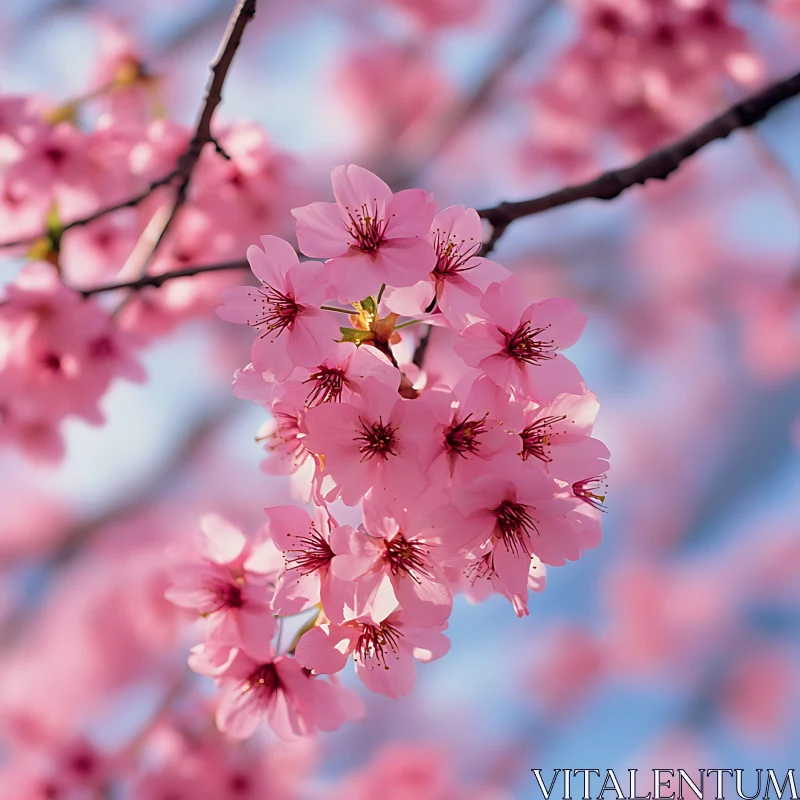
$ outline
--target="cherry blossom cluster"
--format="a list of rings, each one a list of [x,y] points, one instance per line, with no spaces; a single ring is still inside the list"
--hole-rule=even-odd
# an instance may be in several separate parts
[[[439,211],[432,196],[419,188],[394,193],[375,175],[353,164],[333,170],[334,203],[317,202],[294,210],[300,251],[317,260],[301,261],[291,244],[269,235],[247,253],[257,284],[227,290],[218,312],[224,319],[253,327],[252,363],[235,375],[235,393],[264,404],[272,418],[261,434],[269,454],[267,471],[289,473],[312,513],[291,505],[267,508],[267,525],[250,541],[220,521],[206,528],[198,564],[177,580],[171,599],[199,610],[207,625],[204,642],[192,652],[192,668],[217,680],[223,692],[217,723],[234,736],[249,735],[264,716],[280,736],[334,727],[360,711],[355,698],[331,679],[352,659],[357,677],[371,691],[397,698],[412,692],[417,662],[437,660],[450,649],[444,633],[457,592],[477,602],[495,592],[509,599],[518,615],[527,614],[529,589],[543,589],[545,565],[559,566],[599,544],[608,450],[590,435],[598,406],[573,363],[560,352],[576,342],[586,321],[571,301],[557,297],[531,303],[519,278],[481,255],[482,225],[475,211],[457,205]],[[425,367],[416,333],[425,323],[444,356],[441,368]],[[280,643],[275,618],[302,620],[291,642]],[[356,527],[338,520],[360,514]]]
[[[84,298],[81,290],[109,282],[124,281],[208,262],[236,259],[263,227],[276,231],[290,222],[289,209],[298,193],[292,158],[273,149],[259,126],[239,123],[219,130],[217,145],[225,156],[206,146],[194,171],[186,200],[151,264],[145,260],[174,200],[175,186],[161,182],[175,170],[193,135],[189,127],[150,117],[140,97],[146,90],[131,63],[118,58],[108,69],[118,82],[97,100],[103,111],[92,127],[80,125],[80,102],[52,108],[32,97],[0,96],[0,244],[21,242],[5,251],[28,260],[16,279],[5,286],[0,308],[0,440],[39,460],[56,461],[63,457],[62,422],[76,416],[94,424],[103,422],[98,404],[116,376],[140,380],[145,374],[135,362],[135,350],[188,318],[211,313],[222,289],[236,282],[230,272],[213,273],[138,292],[114,312],[99,298]],[[70,224],[138,196],[141,202],[70,228]]]
[[[31,261],[5,290],[5,299],[0,308],[0,441],[14,444],[34,458],[57,462],[63,455],[64,448],[60,430],[65,418],[78,417],[96,426],[105,422],[98,405],[113,380],[120,377],[143,382],[146,373],[136,359],[140,336],[115,326],[108,312],[63,284],[51,264]]]
[[[725,85],[731,81],[744,86],[756,86],[765,74],[762,60],[752,48],[745,32],[733,22],[728,0],[573,0],[579,27],[575,42],[563,53],[545,83],[533,89],[536,112],[536,137],[529,151],[532,164],[582,171],[597,169],[594,160],[598,131],[610,132],[626,151],[641,156],[705,120],[710,110],[725,105]]]

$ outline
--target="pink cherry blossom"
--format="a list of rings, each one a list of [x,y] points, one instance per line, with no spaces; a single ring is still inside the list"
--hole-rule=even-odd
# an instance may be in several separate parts
[[[252,270],[261,283],[259,288],[238,287],[225,292],[218,313],[223,319],[249,325],[259,330],[251,351],[254,367],[282,382],[287,378],[296,364],[311,366],[318,364],[333,348],[333,343],[340,338],[339,327],[332,314],[318,308],[326,298],[327,290],[324,267],[315,263],[300,263],[292,247],[285,241],[273,236],[264,236],[261,241],[263,249],[253,246],[246,251]]]
[[[313,628],[302,637],[297,647],[297,660],[315,674],[332,674],[340,671],[345,667],[348,656],[352,654],[357,676],[370,691],[397,699],[409,695],[413,689],[416,678],[415,659],[424,663],[440,658],[448,652],[450,643],[442,632],[444,625],[433,627],[422,627],[412,623],[402,611],[396,611],[380,622],[368,618],[350,621],[341,625],[325,624]]]
[[[355,693],[331,680],[315,677],[290,656],[278,656],[258,660],[251,658],[242,650],[238,650],[222,674],[210,673],[219,683],[221,695],[216,717],[218,728],[233,739],[244,739],[253,735],[260,724],[266,722],[278,737],[287,740],[312,735],[318,730],[328,731],[335,730],[345,721],[352,721],[363,715],[363,706]]]
[[[200,521],[202,534],[197,543],[199,561],[180,564],[175,570],[173,585],[167,590],[166,597],[177,605],[195,610],[206,619],[209,640],[231,648],[240,646],[256,659],[268,649],[277,628],[271,605],[273,591],[262,577],[253,572],[258,554],[241,531],[218,516],[208,514]]]
[[[4,434],[24,448],[48,456],[60,457],[57,427],[66,417],[77,415],[94,425],[104,422],[99,406],[100,400],[117,376],[140,382],[145,378],[144,371],[135,359],[134,353],[139,342],[136,336],[117,330],[108,314],[95,302],[66,287],[50,264],[31,262],[23,270],[15,282],[5,287],[6,301],[0,308],[0,406],[3,410],[0,426]]]
[[[519,279],[513,276],[504,282],[492,284],[487,290],[481,305],[486,318],[471,324],[463,332],[454,349],[469,366],[479,368],[501,387],[510,387],[516,394],[531,397],[541,403],[550,403],[560,392],[583,394],[586,388],[574,364],[563,356],[560,351],[575,344],[587,320],[569,299],[554,298],[529,305]]]
[[[434,248],[437,260],[429,279],[406,289],[390,289],[385,296],[387,305],[391,310],[404,315],[419,314],[427,308],[435,298],[437,307],[452,326],[461,331],[468,323],[468,315],[480,316],[480,299],[491,284],[505,280],[510,274],[503,266],[478,255],[482,245],[483,225],[476,211],[462,206],[451,206],[438,213],[432,223],[428,237]]]
[[[570,452],[560,449],[578,445],[591,434],[599,406],[594,395],[589,392],[583,395],[563,394],[558,396],[552,403],[542,406],[531,404],[525,410],[524,427],[518,432],[521,440],[519,454],[523,461],[537,460],[545,470],[559,477],[558,467],[552,464],[558,461],[561,454]]]
[[[391,492],[410,495],[425,487],[419,461],[419,444],[429,436],[432,425],[421,405],[403,398],[371,378],[366,381],[358,403],[323,404],[310,409],[305,416],[305,424],[308,432],[303,441],[307,449],[321,458],[320,477],[329,477],[335,486],[325,496],[328,501],[340,497],[346,505],[356,505],[375,484],[385,487]]]
[[[423,443],[423,461],[432,484],[438,486],[448,486],[452,483],[466,483],[490,470],[492,460],[500,455],[512,453],[516,443],[510,433],[521,424],[520,408],[512,403],[506,392],[489,379],[483,376],[474,381],[471,376],[461,380],[456,386],[454,392],[431,390],[421,398],[435,422],[434,436]]]
[[[336,526],[329,518],[327,512],[318,507],[314,520],[303,510],[293,506],[278,506],[266,509],[269,535],[283,555],[285,564],[278,580],[273,603],[277,613],[286,616],[296,614],[320,603],[329,619],[342,621],[346,610],[353,611],[355,589],[352,583],[343,580],[332,571],[331,565],[338,552],[347,552],[346,543],[352,529],[347,526]]]
[[[463,527],[465,535],[464,546],[471,550],[476,558],[485,560],[470,567],[480,575],[488,568],[490,577],[511,594],[526,594],[531,557],[535,555],[546,564],[558,566],[566,560],[577,560],[585,546],[579,534],[572,530],[565,516],[578,506],[579,500],[562,490],[552,480],[529,471],[521,471],[512,460],[503,467],[499,465],[494,475],[481,478],[466,486],[455,486],[452,495],[454,505],[466,518]]]
[[[412,621],[425,627],[440,626],[448,620],[452,606],[452,593],[441,562],[449,554],[447,548],[442,546],[435,507],[442,502],[438,493],[428,493],[406,508],[396,499],[381,492],[373,492],[364,501],[364,529],[353,531],[346,541],[349,549],[337,552],[332,564],[332,572],[340,578],[355,582],[357,589],[356,616],[369,613],[376,619],[384,619],[399,605]]]
[[[336,203],[314,203],[292,211],[297,221],[297,234],[300,250],[308,256],[327,258],[326,267],[339,302],[350,303],[378,293],[382,284],[395,287],[411,286],[426,277],[434,267],[436,258],[432,247],[426,238],[435,210],[434,202],[424,191],[416,189],[400,191],[395,195],[381,179],[361,167],[352,165],[336,167],[331,175]]]
[[[284,385],[284,398],[297,398],[298,404],[308,408],[322,403],[354,400],[361,392],[365,380],[374,380],[397,392],[401,378],[400,372],[391,364],[386,356],[374,347],[366,346],[357,346],[351,342],[338,342],[331,354],[313,367],[297,367]]]

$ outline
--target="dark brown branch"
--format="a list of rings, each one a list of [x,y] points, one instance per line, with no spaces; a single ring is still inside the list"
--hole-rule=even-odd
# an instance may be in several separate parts
[[[249,264],[245,259],[227,262],[191,267],[170,271],[155,275],[144,275],[135,280],[92,287],[84,290],[78,290],[85,298],[98,294],[117,290],[126,289],[137,291],[147,287],[159,287],[165,283],[175,279],[189,277],[200,274],[222,271],[242,269],[249,269]]]
[[[541,197],[515,202],[504,202],[494,207],[478,210],[479,215],[492,225],[492,233],[484,248],[484,253],[490,252],[510,224],[518,219],[586,199],[612,200],[631,187],[644,184],[650,180],[665,180],[686,160],[710,143],[727,137],[737,130],[751,127],[761,121],[777,106],[800,93],[800,72],[773,84],[747,99],[733,106],[719,116],[702,125],[684,138],[649,155],[632,165],[605,173],[587,183],[570,186]]]
[[[222,89],[245,28],[255,15],[257,0],[239,0],[230,20],[217,54],[210,65],[211,75],[206,88],[201,109],[198,115],[194,133],[186,151],[181,155],[175,168],[170,173],[154,181],[142,192],[124,201],[104,207],[85,217],[68,222],[61,227],[59,235],[73,228],[86,225],[106,215],[125,208],[135,207],[140,204],[159,188],[176,183],[176,195],[169,215],[144,266],[145,272],[185,200],[191,176],[203,149],[208,144],[213,144],[216,150],[222,157],[230,158],[211,134],[211,123],[213,115],[222,98]],[[51,232],[45,231],[40,234],[0,243],[0,249],[19,247],[32,244],[39,239],[48,237]]]
[[[202,106],[196,123],[194,135],[187,150],[178,161],[178,182],[174,201],[169,214],[142,268],[142,274],[146,273],[148,268],[185,202],[192,174],[204,147],[212,142],[221,155],[228,157],[211,134],[211,124],[214,113],[222,99],[222,89],[235,54],[241,42],[243,33],[247,25],[255,16],[257,0],[238,0],[217,53],[210,65],[211,74],[206,89]]]
[[[178,177],[179,173],[177,168],[163,177],[154,181],[142,192],[118,203],[101,208],[89,215],[69,222],[60,227],[60,235],[74,228],[87,225],[104,216],[123,209],[136,207],[149,197],[156,190],[173,182]],[[20,247],[34,244],[37,240],[45,238],[51,235],[49,231],[42,231],[41,233],[10,241],[0,243],[0,249],[6,249]]]

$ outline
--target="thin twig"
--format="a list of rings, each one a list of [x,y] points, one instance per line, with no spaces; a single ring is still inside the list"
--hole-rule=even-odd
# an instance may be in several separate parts
[[[210,64],[210,76],[196,124],[194,134],[186,151],[178,161],[178,182],[174,200],[172,206],[164,224],[141,268],[140,275],[146,274],[148,269],[186,200],[189,186],[193,171],[205,146],[211,142],[223,157],[228,157],[211,133],[211,124],[214,113],[222,99],[222,89],[235,54],[241,42],[243,33],[247,25],[255,16],[257,0],[239,0],[230,18],[227,29],[214,60]]]
[[[101,208],[89,215],[69,222],[61,226],[59,231],[61,235],[74,228],[87,225],[108,214],[127,208],[132,208],[139,205],[158,189],[171,183],[178,177],[179,173],[177,167],[168,174],[150,183],[146,189],[124,201]],[[36,234],[10,241],[0,243],[0,249],[9,249],[33,244],[40,239],[49,237],[51,232],[43,231]]]
[[[682,139],[655,152],[629,166],[607,172],[584,184],[569,186],[544,196],[517,202],[503,202],[496,206],[478,210],[479,215],[492,225],[492,233],[484,248],[484,254],[490,251],[511,223],[521,218],[586,199],[612,200],[631,187],[644,184],[650,180],[665,180],[686,160],[710,143],[727,137],[737,130],[750,127],[761,121],[777,106],[800,93],[800,72],[790,77],[772,84],[760,92],[741,102],[734,105],[722,114],[706,123]]]
[[[165,283],[175,279],[189,277],[200,274],[230,270],[249,269],[249,263],[245,259],[227,262],[183,268],[154,275],[144,275],[136,280],[102,285],[78,291],[86,298],[97,294],[124,289],[137,291],[147,287],[159,287]]]

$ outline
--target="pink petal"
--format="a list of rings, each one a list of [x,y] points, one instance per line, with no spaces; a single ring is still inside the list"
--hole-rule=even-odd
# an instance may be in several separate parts
[[[377,659],[373,656],[367,657],[363,663],[357,661],[355,667],[357,675],[365,686],[370,691],[397,699],[410,695],[414,688],[416,677],[416,669],[413,658],[410,652],[401,646],[399,652],[395,653],[390,648],[385,651],[385,662]]]
[[[392,581],[397,599],[403,609],[413,621],[425,627],[440,626],[446,622],[452,609],[452,593],[446,579],[442,573],[431,565],[427,568],[433,577],[402,575],[394,576]]]
[[[382,283],[397,288],[408,287],[427,279],[436,264],[436,256],[432,245],[425,238],[400,238],[388,240],[381,245],[376,254],[373,272],[376,277],[378,287]]]
[[[294,267],[298,265],[298,259],[293,247],[286,241],[275,236],[269,235],[260,237],[264,250],[253,245],[247,249],[247,257],[254,275],[263,283],[280,289],[285,286],[287,273]]]
[[[332,172],[331,178],[334,195],[339,206],[352,212],[360,210],[364,204],[371,213],[377,207],[380,212],[384,212],[387,204],[393,195],[388,185],[373,173],[357,165],[347,165],[337,166]]]
[[[267,661],[271,658],[272,648],[272,640],[277,628],[277,624],[270,607],[250,608],[246,606],[237,610],[234,617],[242,648],[253,659],[259,661]]]
[[[507,592],[511,594],[523,594],[527,592],[527,583],[531,557],[522,551],[514,552],[509,549],[501,542],[497,542],[492,551],[492,561],[495,572],[493,579]]]
[[[585,390],[585,384],[581,375],[574,363],[558,352],[553,358],[541,362],[537,365],[526,365],[525,374],[528,393],[539,403],[545,405],[551,403],[559,393],[583,394]]]
[[[391,239],[411,237],[427,237],[436,212],[436,204],[432,195],[421,189],[407,189],[394,194],[387,206],[387,225],[385,233],[386,237]]]
[[[350,649],[351,638],[342,626],[318,626],[305,633],[298,642],[295,654],[298,663],[318,674],[332,674],[341,671],[346,664]]]
[[[239,286],[224,290],[221,295],[223,303],[216,308],[216,314],[222,319],[229,322],[254,326],[259,322],[259,314],[261,307],[261,298],[257,289],[252,287]]]
[[[412,650],[414,658],[424,663],[428,663],[444,656],[450,651],[451,641],[439,630],[429,627],[427,628],[417,628],[408,631],[409,642],[413,644]]]
[[[435,290],[435,283],[429,278],[408,287],[387,289],[383,298],[383,302],[390,311],[403,316],[413,316],[424,312],[434,298]]]
[[[362,300],[371,294],[376,293],[382,282],[374,269],[374,260],[372,256],[352,248],[347,254],[332,259],[326,264],[330,274],[330,282],[338,302],[348,304]],[[342,316],[346,322],[347,317]]]
[[[216,514],[205,514],[200,521],[200,527],[203,534],[202,545],[203,554],[212,561],[219,564],[228,564],[237,560],[246,547],[247,541],[243,533],[237,528]]]
[[[522,281],[517,275],[513,274],[505,280],[492,284],[488,287],[481,305],[491,321],[504,330],[512,332],[518,327],[528,306],[527,300],[528,294]]]
[[[529,306],[523,313],[523,319],[529,319],[534,327],[547,328],[548,337],[553,339],[559,349],[565,349],[573,345],[579,338],[587,322],[586,316],[579,311],[576,303],[570,299],[555,297]]]
[[[352,238],[347,230],[340,208],[334,203],[315,202],[303,207],[293,209],[291,213],[297,220],[296,231],[299,248],[305,255],[316,258],[332,258],[347,252]]]

